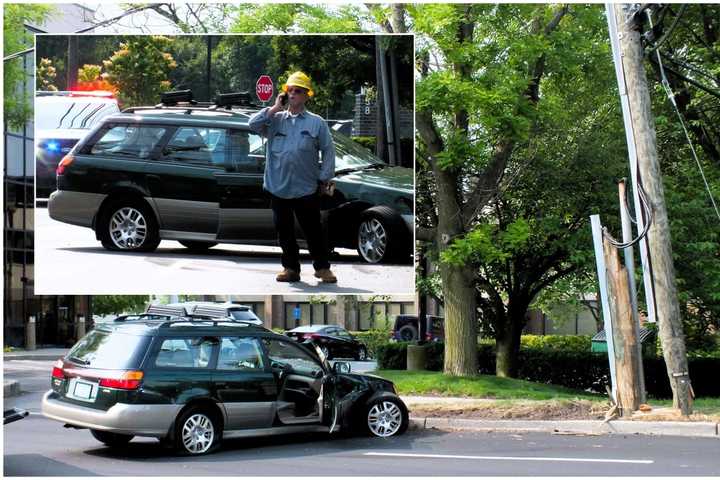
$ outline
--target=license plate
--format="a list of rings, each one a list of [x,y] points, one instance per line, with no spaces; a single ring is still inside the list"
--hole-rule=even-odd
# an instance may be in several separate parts
[[[73,393],[74,396],[79,398],[86,399],[90,399],[92,394],[93,386],[94,385],[82,382],[77,381],[75,385]]]

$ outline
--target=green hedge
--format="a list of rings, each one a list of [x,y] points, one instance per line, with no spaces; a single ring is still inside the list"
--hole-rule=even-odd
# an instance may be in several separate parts
[[[521,347],[519,355],[519,365],[518,378],[534,382],[557,385],[600,393],[605,393],[605,385],[609,384],[610,375],[607,354],[587,351],[564,351],[547,348],[533,348]],[[709,357],[688,357],[692,385],[696,396],[709,397],[720,396],[720,384],[717,373],[720,369],[720,359]],[[647,395],[656,398],[668,398],[672,396],[663,357],[647,357],[643,359]],[[377,347],[378,369],[406,369],[407,343],[388,343]],[[495,352],[494,345],[483,343],[478,346],[479,374],[495,375]],[[427,370],[442,371],[444,345],[439,343],[429,344]]]

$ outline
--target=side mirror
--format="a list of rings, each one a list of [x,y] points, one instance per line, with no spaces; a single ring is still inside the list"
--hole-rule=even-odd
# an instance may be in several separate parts
[[[351,364],[348,362],[338,361],[333,363],[332,369],[334,373],[350,373],[351,369]]]

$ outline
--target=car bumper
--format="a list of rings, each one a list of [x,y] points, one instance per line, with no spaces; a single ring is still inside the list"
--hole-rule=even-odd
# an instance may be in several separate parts
[[[140,405],[116,404],[106,411],[81,406],[64,402],[58,399],[58,395],[51,390],[43,396],[41,409],[44,416],[73,426],[131,435],[141,436],[162,437],[166,436],[174,420],[181,409],[181,405]]]
[[[92,227],[95,216],[100,206],[107,196],[103,194],[89,193],[61,190],[56,190],[50,196],[48,203],[48,213],[50,217],[55,220],[80,226],[88,227]]]

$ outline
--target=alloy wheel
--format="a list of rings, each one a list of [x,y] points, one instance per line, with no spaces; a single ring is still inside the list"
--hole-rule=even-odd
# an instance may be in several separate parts
[[[391,401],[384,401],[374,404],[368,413],[367,423],[370,430],[373,434],[379,437],[388,437],[397,433],[400,429],[402,425],[402,413],[400,407],[395,403]]]
[[[371,263],[376,263],[382,260],[386,252],[388,241],[388,235],[382,223],[377,218],[369,218],[360,224],[358,232],[358,249],[365,260]]]
[[[215,436],[215,430],[211,420],[206,414],[198,413],[189,417],[185,422],[182,428],[182,440],[184,448],[189,452],[193,454],[205,453],[212,446]]]
[[[109,227],[110,238],[116,247],[125,250],[133,250],[139,248],[143,243],[147,235],[147,221],[140,211],[132,207],[124,207],[115,211],[110,218]]]

